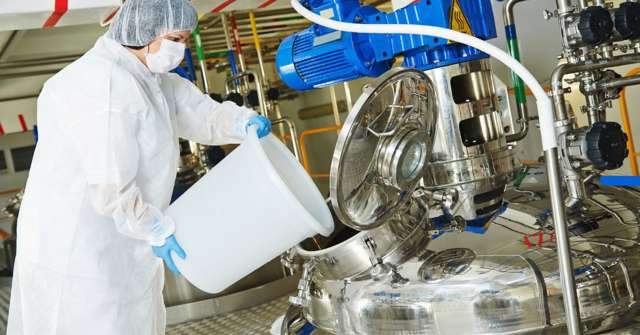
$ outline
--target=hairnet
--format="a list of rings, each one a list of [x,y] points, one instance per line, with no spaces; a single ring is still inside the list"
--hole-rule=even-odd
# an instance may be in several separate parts
[[[132,46],[143,46],[148,44],[159,36],[179,31],[190,31],[196,28],[197,22],[197,13],[194,7],[186,0],[127,0],[120,9],[119,12],[112,22],[109,29],[108,36],[123,45]]]

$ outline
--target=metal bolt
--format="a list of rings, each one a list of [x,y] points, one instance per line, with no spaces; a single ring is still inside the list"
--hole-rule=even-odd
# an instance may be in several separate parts
[[[549,10],[545,9],[544,11],[543,9],[543,17],[546,21],[547,20],[551,19],[554,15],[554,13]]]

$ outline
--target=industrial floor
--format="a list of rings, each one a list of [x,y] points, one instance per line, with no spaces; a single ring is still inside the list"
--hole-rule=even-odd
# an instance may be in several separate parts
[[[273,323],[277,318],[284,314],[287,308],[288,297],[284,297],[279,299],[260,305],[246,309],[206,319],[176,325],[172,326],[167,329],[167,335],[228,335],[232,334],[253,335],[266,335],[271,334],[270,330]]]
[[[287,308],[287,296],[279,299],[260,305],[246,309],[201,320],[176,325],[168,327],[166,335],[269,335],[272,323],[279,317],[284,314]],[[10,295],[10,287],[6,286],[0,288],[0,334],[6,334],[6,325],[9,307]]]

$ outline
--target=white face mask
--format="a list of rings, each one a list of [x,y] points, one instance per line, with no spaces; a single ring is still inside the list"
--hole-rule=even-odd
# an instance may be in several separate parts
[[[179,66],[183,59],[186,46],[182,43],[171,41],[166,39],[162,39],[160,49],[155,53],[148,53],[145,55],[147,66],[151,72],[160,74],[169,72]]]

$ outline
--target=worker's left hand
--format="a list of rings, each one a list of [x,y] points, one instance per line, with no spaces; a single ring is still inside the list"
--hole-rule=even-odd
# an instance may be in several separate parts
[[[256,126],[257,128],[257,132],[258,138],[261,138],[266,136],[270,134],[271,130],[271,124],[270,120],[265,117],[261,115],[258,115],[251,117],[248,121],[245,128],[249,128],[251,126]]]
[[[157,257],[162,258],[167,267],[175,274],[180,274],[179,270],[176,267],[171,255],[172,251],[176,253],[180,258],[185,259],[186,257],[186,253],[179,244],[176,239],[174,235],[170,235],[172,236],[167,237],[164,245],[160,246],[152,246],[153,252]]]

